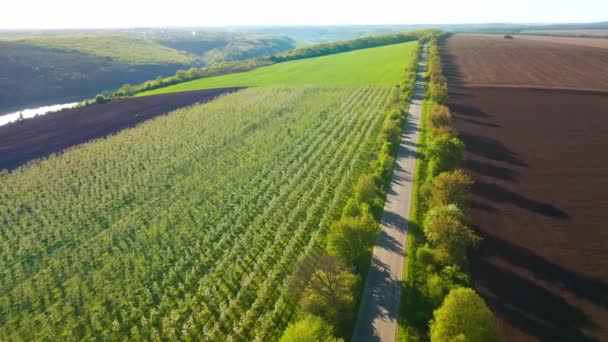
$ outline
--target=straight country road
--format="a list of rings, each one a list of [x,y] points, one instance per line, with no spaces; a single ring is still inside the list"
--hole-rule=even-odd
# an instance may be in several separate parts
[[[412,100],[404,129],[393,175],[386,200],[380,225],[381,231],[373,250],[371,265],[366,281],[358,318],[352,340],[356,342],[379,341],[395,341],[397,332],[397,322],[399,315],[405,257],[406,253],[405,249],[412,194],[420,118],[425,90],[425,83],[424,74],[426,70],[427,47],[424,46],[418,63],[416,83]]]

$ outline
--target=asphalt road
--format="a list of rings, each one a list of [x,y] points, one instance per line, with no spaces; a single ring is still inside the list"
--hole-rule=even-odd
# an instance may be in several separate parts
[[[421,55],[418,66],[416,83],[413,96],[404,130],[393,176],[385,204],[382,219],[380,224],[381,232],[374,247],[371,265],[366,281],[358,318],[353,337],[353,341],[396,341],[401,294],[402,290],[406,240],[413,184],[420,117],[425,88],[424,77],[427,55],[425,46]]]

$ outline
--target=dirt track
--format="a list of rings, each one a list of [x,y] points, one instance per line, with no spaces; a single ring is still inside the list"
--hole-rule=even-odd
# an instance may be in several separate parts
[[[608,340],[608,209],[608,161],[603,157],[608,144],[608,94],[574,90],[562,90],[474,87],[461,87],[468,79],[479,77],[477,72],[467,74],[474,65],[463,60],[461,44],[472,50],[476,44],[487,44],[464,36],[449,38],[443,55],[450,84],[451,106],[456,125],[467,148],[466,170],[476,179],[471,202],[471,221],[484,238],[483,246],[473,255],[472,270],[475,284],[497,316],[505,341],[583,341]],[[555,75],[552,82],[538,84],[542,86],[555,86],[560,78],[569,87],[586,87],[583,83],[567,84],[579,76],[573,71],[583,65],[596,66],[598,53],[583,53],[577,67],[564,69]],[[546,69],[534,61],[532,71],[552,75],[554,62],[546,59]],[[509,84],[523,75],[515,73],[512,77],[495,77],[495,84]],[[486,55],[482,46],[477,60],[486,61],[497,54],[508,55],[500,50]],[[519,50],[508,64],[525,65],[516,57],[530,52]],[[546,52],[559,58],[564,51],[561,46]],[[595,81],[608,80],[605,73],[595,71]],[[520,48],[537,50],[527,42]],[[488,63],[481,70],[491,70],[492,65]],[[497,64],[495,68],[501,69],[505,64]],[[580,49],[569,44],[567,49]],[[589,75],[593,70],[582,70]]]
[[[359,314],[352,341],[356,342],[383,341],[395,341],[397,332],[397,321],[399,313],[403,283],[403,272],[406,253],[405,249],[412,194],[418,137],[418,130],[425,90],[424,74],[426,70],[426,45],[418,63],[417,77],[412,101],[410,105],[388,194],[386,199],[382,218],[380,224],[381,231],[374,247],[370,269],[366,278],[366,282],[360,306]]]
[[[206,102],[224,93],[235,91],[241,88],[226,88],[159,95],[115,101],[105,104],[53,113],[0,127],[0,169],[13,169],[34,159],[41,158],[87,141],[102,137],[128,127],[134,126],[144,121],[169,112],[173,110],[200,102]]]

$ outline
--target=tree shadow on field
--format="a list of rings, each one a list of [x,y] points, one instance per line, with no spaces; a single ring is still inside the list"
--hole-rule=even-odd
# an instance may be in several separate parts
[[[492,116],[488,114],[480,109],[472,106],[451,102],[449,106],[452,117],[462,122],[479,126],[486,128],[500,128],[500,125],[492,121]]]
[[[460,103],[450,103],[450,110],[454,115],[459,116],[463,116],[468,118],[483,119],[488,119],[492,118],[492,116],[478,108],[469,105],[465,105]]]
[[[604,308],[608,307],[608,285],[602,281],[569,271],[536,255],[532,251],[495,237],[481,233],[484,240],[472,267],[476,286],[493,310],[515,327],[544,341],[596,341],[585,334],[582,329],[592,329],[597,326],[579,309],[571,305],[558,295],[539,284],[534,283],[531,279],[541,279],[555,289],[562,289],[600,305]],[[512,270],[489,261],[498,259],[532,273],[530,278],[523,277]]]
[[[465,145],[467,152],[473,154],[486,158],[520,167],[528,167],[528,165],[520,158],[518,154],[508,148],[498,140],[492,138],[486,137],[471,133],[465,132],[460,132],[459,136]]]
[[[483,237],[484,252],[481,257],[499,257],[518,267],[525,268],[534,273],[535,277],[540,278],[560,288],[566,289],[581,298],[584,298],[604,308],[608,308],[608,284],[599,279],[588,277],[582,274],[570,271],[561,266],[556,264],[536,255],[533,251],[523,247],[515,245],[509,242],[483,232],[479,234]]]
[[[483,182],[485,181],[476,180],[471,189],[471,193],[487,200],[501,203],[508,202],[518,207],[535,213],[554,218],[564,220],[569,218],[569,214],[549,203],[538,201],[513,192],[496,184]]]
[[[500,125],[494,123],[486,122],[478,120],[472,119],[463,118],[459,118],[459,120],[464,121],[464,122],[480,126],[491,128],[500,128]]]
[[[498,214],[502,213],[502,211],[492,206],[488,205],[488,204],[473,200],[469,200],[469,205],[470,209],[484,211],[490,213]]]
[[[448,105],[453,118],[458,122],[480,126],[484,128],[500,128],[501,126],[495,122],[494,117],[486,112],[477,107],[471,106],[470,103],[476,102],[471,93],[462,88],[458,88],[459,90],[450,89],[450,96],[452,100]],[[460,94],[458,96],[453,96],[456,94]],[[454,100],[455,97],[459,100]]]
[[[448,51],[443,43],[440,49],[441,53],[444,74],[448,80],[449,88],[449,108],[453,116],[464,122],[491,128],[497,128],[501,126],[493,122],[484,121],[484,119],[489,119],[493,117],[478,108],[470,106],[472,95],[471,91],[465,87],[464,77],[454,58]]]
[[[520,174],[515,170],[495,165],[489,163],[485,163],[471,158],[467,158],[464,164],[464,168],[469,171],[483,175],[508,181],[515,182]]]
[[[464,78],[459,66],[457,65],[455,57],[451,54],[445,45],[445,42],[442,42],[439,47],[443,69],[443,75],[448,79],[449,87],[458,87],[464,85]],[[450,90],[450,96],[455,95],[459,95],[452,93]]]
[[[502,317],[513,326],[543,341],[596,341],[581,332],[581,328],[594,325],[581,311],[568,304],[565,300],[513,273],[484,261],[480,261],[479,272],[484,274],[483,278],[476,277],[476,286],[488,304],[496,314]]]

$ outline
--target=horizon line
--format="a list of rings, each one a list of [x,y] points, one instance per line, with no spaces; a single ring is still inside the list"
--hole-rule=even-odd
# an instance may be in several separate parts
[[[57,31],[62,30],[102,30],[125,29],[173,29],[216,28],[262,28],[285,27],[337,27],[360,26],[435,26],[452,26],[475,25],[525,25],[534,26],[545,25],[602,24],[608,24],[608,20],[599,21],[579,22],[574,21],[520,22],[469,22],[447,23],[420,23],[416,24],[396,23],[361,23],[339,24],[236,24],[214,25],[158,25],[122,26],[75,27],[0,27],[1,31],[16,31],[39,30]]]

